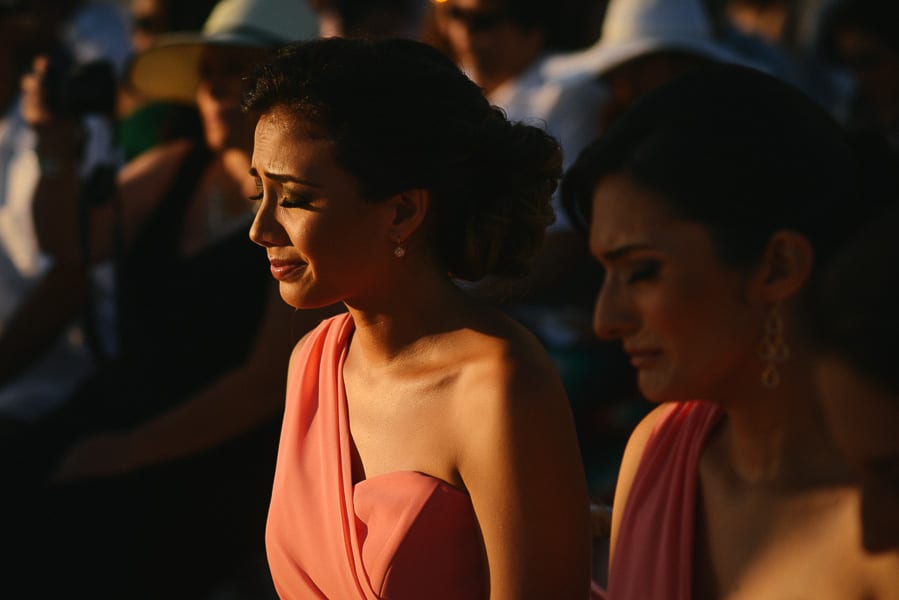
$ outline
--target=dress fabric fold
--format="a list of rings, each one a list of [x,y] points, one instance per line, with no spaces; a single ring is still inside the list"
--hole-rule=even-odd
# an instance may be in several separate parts
[[[620,525],[614,557],[611,563],[606,598],[610,600],[644,600],[650,598],[664,598],[668,600],[690,600],[692,596],[693,543],[698,494],[698,465],[700,456],[709,434],[719,422],[724,413],[715,405],[698,401],[672,403],[660,417],[646,445],[629,494]]]
[[[379,600],[384,599],[401,600],[419,598],[486,598],[487,582],[480,539],[473,508],[466,493],[437,478],[415,471],[396,471],[353,482],[353,449],[342,368],[354,326],[351,316],[346,313],[324,320],[304,341],[296,368],[288,381],[284,419],[266,531],[267,558],[276,588],[282,600],[315,598]]]

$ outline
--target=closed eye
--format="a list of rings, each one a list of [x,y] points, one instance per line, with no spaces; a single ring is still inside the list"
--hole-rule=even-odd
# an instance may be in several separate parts
[[[658,275],[660,268],[659,262],[655,261],[648,261],[639,264],[630,274],[627,279],[627,283],[635,283],[652,280]]]
[[[287,208],[298,208],[311,209],[312,205],[316,198],[312,193],[296,193],[284,197],[280,202],[280,206]]]

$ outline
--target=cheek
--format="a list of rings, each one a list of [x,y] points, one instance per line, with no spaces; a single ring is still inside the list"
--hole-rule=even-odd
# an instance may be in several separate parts
[[[656,334],[663,337],[668,342],[675,346],[687,344],[701,334],[709,329],[709,314],[706,307],[702,305],[702,297],[697,297],[688,290],[674,289],[640,298],[637,304],[639,312],[646,327]]]
[[[756,327],[740,312],[720,303],[710,302],[701,295],[690,294],[659,301],[658,306],[646,308],[646,326],[653,329],[663,347],[666,359],[658,372],[645,372],[645,386],[650,387],[655,378],[667,380],[668,392],[677,398],[663,398],[683,400],[717,392],[718,384],[742,373],[742,365],[753,358],[757,341]]]
[[[330,272],[343,271],[349,268],[366,263],[368,259],[374,258],[381,249],[373,247],[371,232],[366,229],[366,225],[356,226],[354,222],[319,219],[312,213],[295,209],[285,210],[282,225],[290,237],[292,243],[305,258],[322,274],[325,264]]]
[[[281,224],[289,237],[292,244],[307,261],[314,266],[321,263],[332,262],[335,257],[341,254],[341,242],[336,233],[321,223],[316,221],[308,212],[295,209],[283,210]]]

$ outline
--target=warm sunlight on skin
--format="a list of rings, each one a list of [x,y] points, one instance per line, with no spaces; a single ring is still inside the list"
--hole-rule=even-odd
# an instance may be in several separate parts
[[[815,373],[828,424],[840,449],[857,470],[861,480],[861,513],[864,548],[874,552],[890,550],[899,551],[899,395],[889,392],[857,371],[844,361],[836,357],[826,357],[819,360]]]
[[[370,202],[360,195],[354,178],[332,158],[332,141],[312,138],[301,139],[296,133],[304,128],[290,127],[290,119],[277,110],[260,118],[256,128],[251,174],[257,178],[259,208],[250,231],[250,239],[266,249],[273,275],[280,283],[280,291],[284,301],[298,309],[321,307],[352,298],[363,290],[369,292],[383,290],[389,280],[386,274],[389,261],[394,259],[389,239],[372,222],[390,217],[385,203]]]
[[[718,259],[707,229],[700,225],[672,217],[657,195],[622,175],[609,175],[600,182],[594,193],[590,242],[591,252],[605,266],[606,274],[594,313],[594,331],[604,339],[619,339],[637,371],[640,390],[649,399],[656,402],[719,397],[722,391],[732,394],[733,389],[748,388],[747,381],[756,387],[761,366],[755,368],[754,352],[765,313],[765,307],[751,307],[744,298],[747,275],[742,271],[725,265]]]

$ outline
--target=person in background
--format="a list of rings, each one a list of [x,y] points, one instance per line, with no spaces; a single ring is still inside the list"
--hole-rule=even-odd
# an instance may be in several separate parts
[[[731,50],[758,65],[762,65],[767,71],[801,89],[837,118],[846,108],[848,88],[846,79],[829,65],[821,61],[814,48],[822,13],[831,0],[702,0],[709,10],[718,39]]]
[[[554,78],[565,81],[587,78],[607,90],[607,98],[598,107],[591,137],[599,136],[640,97],[673,78],[691,70],[720,62],[734,62],[740,60],[714,37],[711,24],[699,0],[611,0],[606,6],[598,39],[589,47],[579,52],[558,57],[547,67]],[[622,349],[602,339],[594,347],[600,351],[580,356],[581,370],[594,373],[591,385],[584,387],[575,398],[579,398],[582,446],[594,465],[592,480],[598,503],[611,504],[619,463],[628,437],[635,426],[651,407],[634,387],[634,371]],[[588,323],[602,274],[601,269],[585,270],[580,276],[583,287],[593,293],[584,302],[586,329],[594,337]]]
[[[819,268],[874,210],[858,192],[858,160],[852,143],[831,116],[804,93],[775,77],[744,66],[718,65],[686,73],[643,97],[580,156],[563,181],[564,203],[589,234],[591,252],[606,270],[593,318],[598,336],[619,341],[635,369],[640,392],[658,406],[635,427],[624,453],[612,506],[611,545],[607,597],[616,600],[655,598],[690,599],[731,597],[762,598],[806,597],[850,599],[899,597],[899,556],[871,557],[859,547],[859,486],[828,431],[814,379],[811,343],[798,326]]]
[[[504,110],[511,120],[542,126],[562,144],[564,167],[571,163],[578,153],[594,136],[594,117],[604,97],[604,90],[592,82],[581,80],[563,81],[554,79],[549,75],[553,61],[589,44],[596,37],[593,32],[584,27],[583,18],[577,23],[584,31],[559,19],[566,11],[559,4],[540,0],[515,1],[495,0],[448,0],[435,4],[435,14],[450,53],[466,74],[481,87],[490,102]],[[555,227],[563,227],[565,216],[558,210]],[[564,267],[561,261],[553,264],[554,268]]]
[[[320,37],[399,37],[418,40],[422,35],[430,6],[430,0],[306,0],[318,17]]]
[[[540,128],[509,121],[445,55],[427,44],[407,39],[365,40],[333,37],[286,46],[256,74],[244,101],[245,109],[257,118],[252,166],[258,206],[250,237],[264,249],[285,302],[302,311],[342,302],[349,312],[326,320],[297,344],[290,361],[281,443],[266,531],[267,556],[278,594],[284,598],[587,598],[589,584],[589,500],[570,407],[557,371],[537,339],[518,323],[459,287],[456,280],[476,280],[490,273],[522,271],[552,218],[551,197],[562,171],[559,144]]]
[[[870,192],[883,199],[884,209],[877,214],[823,268],[823,274],[812,291],[808,323],[816,354],[815,375],[825,416],[838,446],[858,474],[861,488],[858,516],[861,523],[861,543],[868,552],[899,554],[899,435],[899,382],[893,360],[899,333],[899,317],[896,313],[899,273],[895,267],[899,258],[899,244],[896,240],[899,221],[899,169],[895,160],[871,161],[879,176],[871,178]]]
[[[853,130],[874,131],[886,138],[899,156],[899,3],[876,0],[836,0],[829,3],[823,13],[817,44],[817,50],[822,60],[848,74],[851,84],[851,104],[842,119],[847,127]]]
[[[35,421],[60,406],[106,356],[115,353],[112,263],[98,263],[89,269],[75,261],[59,260],[44,243],[35,212],[35,198],[44,195],[53,197],[61,181],[71,195],[80,197],[84,205],[106,202],[110,175],[121,163],[114,132],[115,81],[125,70],[129,49],[125,15],[115,6],[103,2],[24,0],[3,3],[0,19],[13,30],[3,38],[5,60],[13,60],[0,85],[6,101],[0,131],[0,419],[14,429]],[[30,101],[38,94],[63,119],[53,119]],[[76,240],[81,231],[78,210],[74,210],[69,226]],[[77,157],[77,162],[60,160],[60,156]]]
[[[239,109],[244,77],[277,45],[315,34],[314,16],[293,0],[221,0],[213,10],[200,33],[167,35],[138,57],[129,70],[135,88],[150,99],[194,99],[203,119],[203,140],[180,139],[153,147],[125,165],[116,177],[113,200],[92,210],[88,257],[98,260],[113,256],[119,268],[117,280],[118,354],[85,381],[59,409],[41,418],[5,457],[7,481],[13,482],[6,497],[20,499],[17,508],[4,513],[17,553],[8,583],[19,583],[39,597],[78,592],[93,598],[201,598],[224,585],[249,587],[251,598],[274,594],[263,559],[263,536],[283,407],[283,382],[292,344],[333,309],[295,313],[283,306],[264,259],[246,237],[252,218],[250,198],[256,190],[249,174],[253,125]],[[75,197],[60,186],[52,197],[36,198],[37,213],[51,216],[43,226],[48,245],[60,261],[77,261],[71,235]],[[50,577],[40,577],[46,563],[59,554],[66,557]],[[61,164],[74,164],[74,156],[59,156]]]
[[[120,84],[117,100],[117,140],[122,149],[124,161],[129,161],[139,154],[160,143],[181,137],[203,137],[202,125],[195,106],[191,103],[148,101],[137,92],[126,77]],[[149,49],[161,34],[169,32],[199,32],[217,0],[207,0],[188,2],[176,2],[172,0],[132,0],[130,7],[131,39],[134,55],[139,54]]]
[[[742,57],[729,48],[716,37],[712,22],[701,0],[610,0],[606,8],[598,40],[586,50],[557,59],[552,66],[554,77],[565,79],[587,76],[601,81],[609,90],[609,99],[602,107],[594,137],[602,134],[614,120],[642,96],[670,80],[693,69],[718,63],[742,63]]]
[[[695,69],[723,62],[736,62],[741,59],[716,39],[709,20],[699,0],[610,0],[606,7],[598,40],[585,50],[557,58],[552,65],[553,76],[564,80],[586,77],[601,84],[609,93],[599,109],[593,137],[600,136],[642,96],[680,75]],[[583,371],[595,373],[592,385],[582,388],[578,404],[582,447],[592,467],[591,482],[594,492],[595,514],[603,519],[595,534],[593,579],[600,585],[606,585],[609,547],[608,512],[613,501],[618,470],[627,440],[634,428],[652,407],[635,387],[635,372],[626,355],[612,342],[602,339],[596,347],[603,352],[581,357]],[[597,284],[587,306],[592,309],[603,276],[600,270],[582,275]]]

